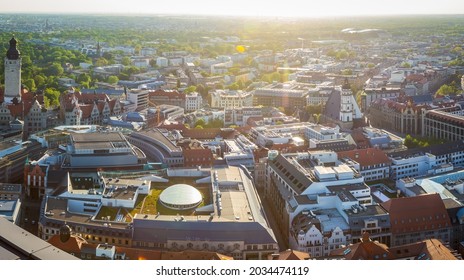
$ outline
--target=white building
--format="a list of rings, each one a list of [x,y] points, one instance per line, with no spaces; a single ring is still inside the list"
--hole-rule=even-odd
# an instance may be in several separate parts
[[[223,90],[217,90],[211,93],[211,107],[214,108],[224,108],[222,109],[232,108],[251,107],[253,104],[253,97],[251,93],[241,91],[241,90],[237,91]]]
[[[267,173],[268,174],[265,192],[266,196],[270,199],[271,211],[277,218],[277,222],[282,235],[292,246],[292,240],[299,231],[293,222],[300,213],[314,211],[335,209],[341,218],[336,224],[337,226],[348,222],[349,218],[346,210],[371,205],[372,201],[370,189],[364,182],[363,176],[358,172],[347,165],[338,161],[336,153],[325,151],[316,151],[304,153],[285,154],[269,157]],[[328,237],[330,231],[335,230],[335,227],[327,227],[331,229],[320,231]],[[294,249],[299,247],[295,245]]]
[[[201,95],[197,92],[191,92],[193,93],[186,94],[185,97],[185,111],[189,112],[191,111],[195,111],[201,109],[203,105],[203,99]]]
[[[147,90],[131,90],[127,92],[127,100],[128,100],[136,106],[136,110],[139,111],[147,108],[148,106],[149,91]]]
[[[169,60],[167,58],[163,57],[158,57],[156,60],[156,65],[158,65],[160,67],[167,67],[169,62]]]
[[[305,211],[303,212],[293,220],[292,226],[294,230],[292,235],[290,238],[290,246],[292,249],[304,252],[308,252],[312,257],[317,257],[328,256],[332,250],[337,249],[350,244],[351,238],[348,224],[336,209],[329,209],[316,212],[310,211]]]
[[[255,107],[232,108],[226,109],[224,111],[225,116],[224,117],[224,125],[226,126],[233,125],[244,126],[248,123],[247,122],[250,117],[262,117],[262,107],[255,106]]]

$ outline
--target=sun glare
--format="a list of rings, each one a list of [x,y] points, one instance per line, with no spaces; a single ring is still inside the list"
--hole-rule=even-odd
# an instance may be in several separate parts
[[[187,0],[177,0],[167,4],[149,0],[116,1],[110,0],[103,0],[97,1],[91,0],[71,1],[49,0],[36,1],[28,0],[18,0],[2,3],[2,12],[81,13],[146,14],[184,14],[217,15],[255,16],[306,17],[346,16],[361,15],[411,14],[455,14],[464,13],[464,6],[460,0],[440,0],[440,5],[436,5],[436,1],[430,0],[413,0],[409,1],[393,0],[387,2],[381,6],[368,0],[313,0],[279,0],[257,1],[242,0],[228,1],[206,0],[193,1]]]

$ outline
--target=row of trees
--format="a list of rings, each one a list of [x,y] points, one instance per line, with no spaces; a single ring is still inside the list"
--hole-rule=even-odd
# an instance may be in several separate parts
[[[404,145],[409,148],[407,149],[422,147],[427,147],[431,145],[440,144],[444,143],[444,140],[431,138],[421,137],[414,137],[408,134],[407,134],[404,141]]]
[[[204,128],[220,128],[224,127],[224,123],[222,120],[215,118],[206,123],[203,119],[200,119],[195,122],[195,128],[203,129]]]

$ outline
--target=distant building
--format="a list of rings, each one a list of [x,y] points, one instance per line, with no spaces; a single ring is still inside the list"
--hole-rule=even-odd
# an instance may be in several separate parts
[[[236,125],[239,126],[244,126],[246,125],[249,118],[254,117],[258,117],[258,118],[263,116],[262,109],[262,107],[242,107],[240,108],[232,108],[224,109],[224,126]]]
[[[257,106],[282,107],[289,110],[293,110],[295,108],[304,108],[307,104],[307,97],[308,93],[306,88],[301,88],[297,86],[293,86],[290,84],[285,84],[273,83],[273,84],[260,88],[255,89],[252,93],[253,95],[253,105]]]
[[[184,108],[186,104],[186,95],[175,90],[164,90],[158,89],[160,90],[150,91],[149,94],[149,101],[157,105],[162,105],[162,104],[178,106]],[[150,105],[153,106],[155,105]]]
[[[366,88],[361,96],[361,108],[363,112],[366,112],[370,107],[372,102],[373,102],[378,99],[387,98],[395,98],[400,96],[401,92],[402,92],[400,88],[388,88],[382,87],[384,88]]]
[[[453,107],[439,109],[427,110],[423,109],[422,116],[422,136],[434,138],[439,139],[445,139],[449,141],[462,140],[464,139],[464,103],[462,102],[457,104]]]
[[[249,107],[253,105],[253,96],[251,93],[239,91],[217,90],[211,93],[211,108],[220,108],[224,109],[235,108]]]
[[[201,109],[203,106],[203,100],[202,95],[197,92],[191,92],[193,93],[186,94],[185,97],[185,111],[188,112],[195,111]]]
[[[327,102],[323,113],[323,117],[324,121],[328,122],[332,122],[339,125],[342,128],[346,129],[350,129],[353,127],[354,121],[362,119],[362,114],[356,101],[354,97],[347,79],[346,79],[344,84],[342,85],[341,89],[333,91],[330,96]]]
[[[370,106],[368,112],[369,116],[369,120],[372,126],[393,131],[404,134],[410,134],[417,135],[422,133],[422,114],[425,112],[421,109],[429,107],[426,105],[414,105],[411,100],[409,101],[403,101],[383,98],[375,100]]]
[[[64,125],[81,125],[102,124],[104,120],[108,120],[110,116],[115,116],[122,113],[122,107],[118,98],[109,99],[109,96],[103,93],[94,93],[84,94],[73,89],[60,96],[60,111],[59,115],[61,120],[64,121]]]

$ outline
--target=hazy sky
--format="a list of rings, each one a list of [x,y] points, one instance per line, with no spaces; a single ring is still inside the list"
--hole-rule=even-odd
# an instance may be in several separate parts
[[[0,6],[0,12],[49,13],[105,13],[132,14],[136,13],[149,14],[202,14],[225,15],[272,16],[296,16],[300,17],[331,16],[411,14],[464,14],[464,0],[390,0],[386,1],[376,0],[271,0],[264,1],[258,0],[174,0],[170,1],[142,0],[80,0],[76,1],[58,0],[2,0]]]

